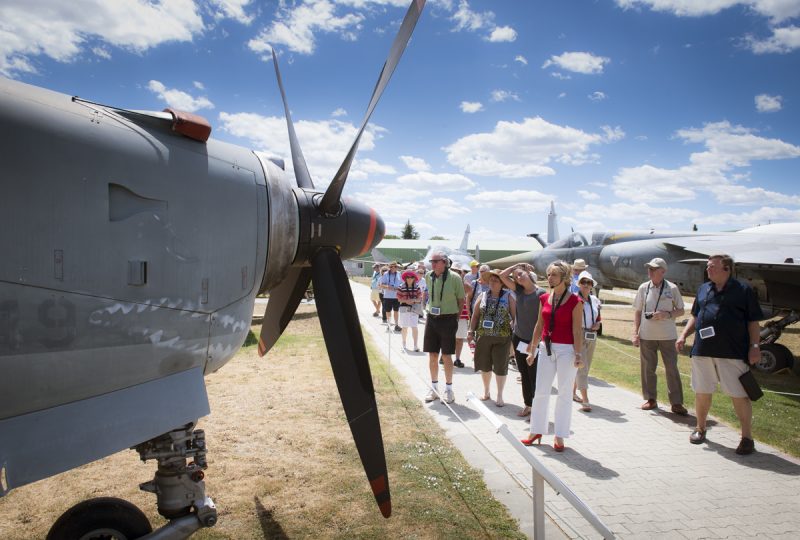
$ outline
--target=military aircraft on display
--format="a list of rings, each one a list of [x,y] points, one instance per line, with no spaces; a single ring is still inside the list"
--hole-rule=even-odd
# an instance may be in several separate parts
[[[429,270],[431,268],[430,261],[431,256],[434,251],[440,251],[445,253],[450,260],[452,265],[457,265],[466,270],[469,270],[471,261],[476,260],[480,261],[480,247],[476,245],[474,256],[468,252],[468,245],[470,230],[469,223],[464,232],[459,248],[455,249],[441,245],[431,246],[428,250],[423,260]]]
[[[376,84],[359,131],[338,172],[324,193],[315,189],[296,136],[274,52],[275,71],[286,114],[296,185],[291,183],[278,160],[209,138],[211,127],[203,118],[177,111],[147,112],[113,107],[0,78],[0,155],[3,195],[0,199],[0,366],[0,493],[71,469],[133,446],[143,460],[155,459],[159,467],[153,479],[139,487],[156,494],[159,513],[170,521],[153,534],[159,538],[184,538],[217,522],[217,510],[205,492],[206,444],[196,421],[210,412],[203,376],[218,370],[234,356],[248,335],[256,294],[270,292],[258,347],[263,356],[275,343],[291,319],[311,280],[315,286],[317,309],[333,371],[354,440],[380,511],[388,518],[392,510],[378,411],[360,324],[341,260],[369,252],[383,237],[385,226],[375,211],[341,195],[363,131],[406,46],[426,1],[414,0],[409,7]],[[52,527],[49,538],[143,537],[152,531],[144,514],[125,500],[104,498],[85,501],[68,510]]]
[[[800,320],[800,224],[774,224],[732,232],[709,233],[641,232],[595,232],[590,241],[583,234],[575,232],[551,244],[543,244],[543,249],[488,262],[491,267],[503,268],[519,262],[527,262],[534,266],[538,274],[543,275],[547,266],[555,260],[573,261],[580,258],[585,260],[594,279],[604,288],[622,287],[635,289],[648,279],[645,263],[657,256],[667,261],[668,270],[664,277],[678,285],[682,293],[692,296],[706,279],[705,266],[708,256],[717,253],[726,253],[732,256],[735,262],[736,277],[748,281],[758,293],[759,300],[767,317],[782,317],[777,321],[767,323],[762,330],[762,360],[756,367],[763,371],[770,372],[793,366],[794,358],[788,348],[776,342],[785,327]]]

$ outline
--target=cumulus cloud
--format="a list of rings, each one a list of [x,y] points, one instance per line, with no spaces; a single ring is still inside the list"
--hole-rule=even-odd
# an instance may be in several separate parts
[[[755,96],[755,104],[758,112],[776,112],[781,110],[782,106],[782,96],[773,96],[765,94],[762,94]]]
[[[430,205],[432,209],[436,209],[437,213],[436,215],[446,219],[455,217],[455,216],[469,213],[472,211],[462,203],[461,203],[449,198],[434,198],[430,200]]]
[[[517,55],[514,60],[524,65],[528,65],[528,61],[527,60],[524,56],[520,55]]]
[[[714,15],[726,9],[736,6],[740,6],[751,9],[755,12],[769,18],[776,23],[795,17],[800,16],[800,3],[793,0],[718,0],[704,1],[670,0],[616,0],[617,5],[625,9],[646,7],[655,11],[666,12],[679,16],[691,16],[696,17],[708,15]]]
[[[317,121],[300,120],[293,123],[315,186],[319,188],[326,187],[335,174],[355,138],[358,127],[348,122],[332,119]],[[220,129],[247,141],[249,146],[271,155],[285,156],[287,173],[293,176],[293,167],[290,163],[291,155],[286,130],[285,118],[279,117],[267,117],[252,113],[233,113],[221,112],[219,116]],[[370,123],[363,133],[359,147],[359,156],[374,149],[378,140],[386,130],[379,126]],[[380,169],[374,162],[363,157],[354,163],[349,176],[354,179],[365,179],[370,172]]]
[[[471,114],[472,113],[481,112],[484,108],[482,102],[475,102],[461,101],[460,108],[462,112]]]
[[[289,8],[284,5],[279,11],[271,25],[248,42],[249,48],[257,53],[263,53],[266,58],[269,54],[271,46],[282,45],[291,51],[301,54],[312,54],[316,46],[316,32],[335,33],[346,39],[355,39],[354,31],[364,19],[363,15],[356,13],[348,13],[340,16],[336,15],[336,5],[329,0],[307,0],[301,4]]]
[[[592,192],[585,190],[578,190],[577,192],[580,197],[585,200],[596,200],[600,199],[600,195],[594,192]]]
[[[91,49],[93,54],[99,57],[108,60],[112,58],[110,50],[106,47],[100,46],[96,46]]]
[[[473,203],[476,208],[485,208],[522,213],[537,214],[548,211],[550,202],[556,197],[551,194],[547,194],[532,190],[514,190],[512,191],[484,191],[472,194],[466,196],[465,199]]]
[[[210,3],[214,18],[218,20],[228,18],[234,19],[244,24],[249,24],[253,21],[253,16],[247,13],[245,8],[249,7],[253,1],[251,0],[211,0]]]
[[[203,96],[199,97],[195,97],[183,91],[176,89],[168,89],[162,82],[155,80],[151,80],[148,84],[147,88],[170,106],[176,109],[190,112],[194,112],[203,109],[213,109],[214,105],[209,99]]]
[[[335,109],[331,114],[332,117],[336,118],[344,116],[347,116],[347,111],[343,108],[339,108]]]
[[[605,204],[588,203],[579,206],[574,216],[582,220],[595,220],[599,215],[605,220],[637,224],[635,228],[660,228],[661,223],[678,223],[693,220],[702,214],[693,210],[674,207],[654,207],[644,202],[632,203],[623,203]]]
[[[705,151],[692,153],[687,164],[673,170],[647,165],[620,169],[613,181],[614,192],[619,198],[646,202],[657,201],[662,202],[694,199],[698,192],[709,192],[720,202],[731,204],[768,204],[780,200],[796,203],[796,198],[756,188],[747,189],[736,183],[740,180],[739,170],[750,166],[753,160],[767,160],[800,158],[800,147],[777,139],[770,139],[758,136],[754,130],[724,122],[707,123],[701,128],[690,128],[677,131],[676,136],[687,144],[703,144]]]
[[[164,43],[176,41],[187,42],[203,31],[204,25],[197,5],[191,0],[163,0],[157,3],[134,0],[118,0],[111,2],[100,0],[50,1],[36,2],[34,17],[29,0],[4,0],[0,5],[0,74],[11,77],[19,73],[36,73],[33,57],[43,55],[59,62],[70,62],[77,59],[91,41],[96,49],[98,40],[108,46],[141,52]]]
[[[551,66],[555,66],[561,69],[583,74],[603,74],[604,66],[610,62],[610,58],[595,55],[589,52],[565,52],[560,55],[552,57],[541,66],[545,69]]]
[[[465,173],[508,178],[520,178],[553,175],[556,171],[550,166],[554,163],[577,165],[598,160],[598,156],[590,151],[592,146],[615,141],[624,136],[624,132],[618,128],[604,128],[602,133],[589,133],[570,127],[553,124],[539,117],[525,119],[521,122],[499,121],[492,132],[473,134],[463,137],[444,149],[449,162]]]
[[[493,29],[488,38],[488,41],[493,42],[511,42],[515,41],[517,36],[517,32],[512,28],[508,26],[501,27],[497,27]]]
[[[789,26],[785,27],[772,29],[773,34],[769,37],[765,39],[760,39],[751,35],[745,36],[744,40],[745,44],[752,52],[756,54],[779,53],[784,54],[792,52],[800,48],[800,27],[796,26]]]
[[[425,189],[429,191],[462,191],[472,189],[477,184],[465,176],[460,174],[448,173],[434,173],[427,171],[415,171],[415,172],[401,176],[397,179],[400,184],[409,188],[418,189]]]
[[[430,170],[430,165],[422,158],[411,156],[405,155],[401,155],[400,158],[408,169],[417,172],[422,172]]]
[[[516,93],[509,91],[498,89],[491,91],[491,101],[496,102],[503,102],[509,100],[520,101],[519,97]]]
[[[708,225],[720,227],[731,227],[740,228],[744,225],[755,226],[778,222],[800,222],[800,209],[795,210],[779,207],[764,206],[751,212],[733,213],[725,213],[702,215],[693,220],[699,225]]]
[[[601,101],[607,99],[607,97],[605,93],[601,91],[596,91],[586,96],[592,101]]]

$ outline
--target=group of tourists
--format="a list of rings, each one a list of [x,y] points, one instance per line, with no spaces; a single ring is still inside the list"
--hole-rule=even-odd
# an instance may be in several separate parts
[[[588,391],[588,375],[602,322],[601,302],[593,292],[598,285],[583,260],[552,262],[545,271],[549,291],[537,286],[537,277],[529,264],[519,263],[500,271],[474,261],[466,269],[452,264],[443,251],[431,254],[429,272],[421,262],[401,272],[397,263],[375,267],[371,286],[375,314],[402,333],[403,346],[408,352],[407,333],[412,336],[413,350],[418,352],[418,321],[425,320],[423,350],[428,356],[431,384],[424,401],[454,402],[453,381],[454,367],[465,367],[460,357],[465,340],[474,349],[473,366],[482,376],[484,401],[491,400],[491,375],[495,375],[495,406],[505,406],[503,395],[511,357],[518,368],[524,406],[517,416],[530,418],[530,432],[523,445],[541,443],[542,435],[548,432],[551,387],[555,381],[558,392],[554,413],[554,450],[563,451],[571,430],[572,401],[580,403],[580,412],[592,412]],[[687,325],[679,338],[675,320],[686,312],[678,287],[664,278],[668,266],[662,258],[655,258],[646,264],[649,279],[639,287],[634,302],[633,344],[640,352],[643,411],[658,408],[656,370],[659,352],[667,375],[668,397],[672,414],[687,415],[677,360],[688,336],[694,332],[692,352],[692,388],[696,394],[697,425],[689,440],[694,444],[705,442],[707,417],[717,382],[731,398],[743,432],[736,454],[753,453],[751,401],[745,389],[751,366],[759,360],[759,320],[764,319],[755,294],[749,285],[733,278],[734,262],[728,255],[711,255],[706,266],[709,279],[698,291]],[[440,365],[444,368],[445,387],[442,394],[439,389]]]

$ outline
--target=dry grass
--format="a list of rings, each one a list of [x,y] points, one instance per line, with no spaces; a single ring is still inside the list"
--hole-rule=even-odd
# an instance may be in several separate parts
[[[259,359],[254,345],[246,346],[226,367],[206,379],[213,414],[201,420],[200,427],[206,430],[209,462],[206,479],[207,489],[219,509],[219,524],[194,535],[198,538],[522,538],[515,523],[484,486],[480,473],[470,468],[432,420],[381,360],[371,351],[373,373],[381,417],[393,498],[393,517],[387,521],[380,516],[359,461],[343,413],[313,306],[303,305],[282,338],[266,359]],[[113,496],[127,499],[144,510],[155,527],[164,523],[155,510],[155,496],[138,491],[138,483],[152,478],[154,463],[142,464],[133,451],[126,451],[61,475],[15,490],[0,500],[0,539],[42,539],[55,519],[70,506],[88,497]]]

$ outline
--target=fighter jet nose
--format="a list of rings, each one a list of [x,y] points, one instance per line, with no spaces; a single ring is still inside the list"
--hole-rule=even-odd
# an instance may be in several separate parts
[[[385,233],[385,226],[384,222],[374,209],[353,200],[346,200],[345,205],[347,216],[347,236],[341,251],[342,260],[369,253],[383,238]]]

